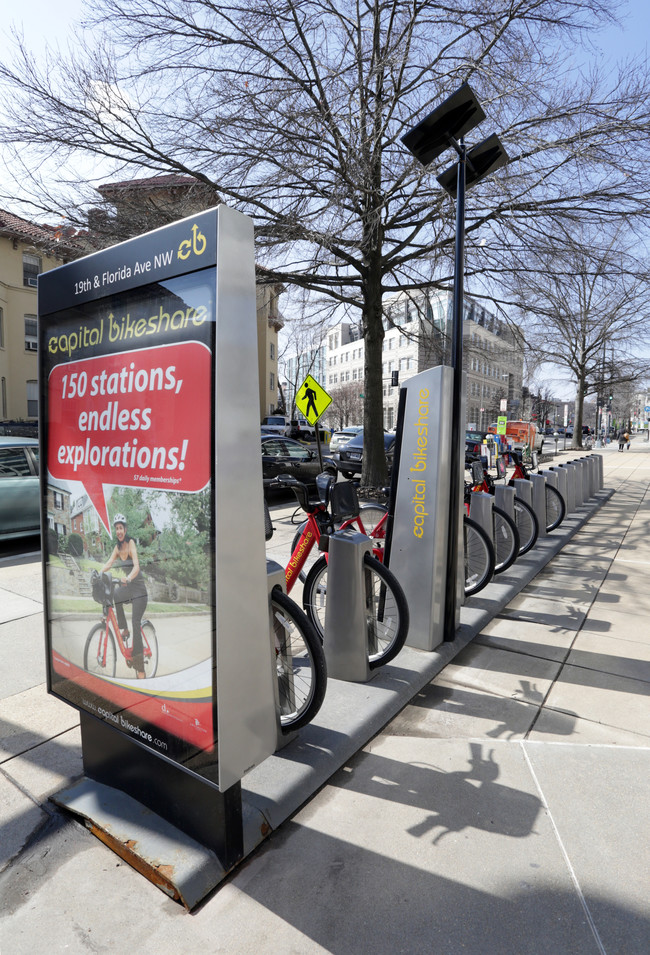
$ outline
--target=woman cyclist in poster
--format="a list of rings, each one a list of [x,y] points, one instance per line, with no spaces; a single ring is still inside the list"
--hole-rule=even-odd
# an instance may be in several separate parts
[[[117,561],[119,569],[125,573],[125,578],[120,581],[120,587],[115,590],[115,609],[122,636],[125,642],[130,638],[123,604],[128,601],[132,601],[132,631],[133,643],[132,664],[138,679],[145,678],[141,626],[142,618],[148,602],[148,596],[145,580],[141,570],[135,541],[127,533],[127,523],[124,514],[117,513],[113,520],[117,542],[111,556],[101,569],[101,573],[108,571]]]

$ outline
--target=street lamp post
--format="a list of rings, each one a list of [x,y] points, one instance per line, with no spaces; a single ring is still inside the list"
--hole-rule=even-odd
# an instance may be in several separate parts
[[[456,224],[452,332],[452,365],[453,369],[450,471],[450,493],[444,617],[444,641],[455,639],[458,553],[458,536],[460,512],[461,444],[462,370],[464,279],[465,196],[466,190],[509,161],[508,157],[498,137],[494,134],[468,151],[463,137],[485,119],[485,114],[469,84],[464,85],[402,137],[402,142],[425,167],[449,148],[455,149],[458,157],[457,162],[437,177],[437,181],[456,201]]]

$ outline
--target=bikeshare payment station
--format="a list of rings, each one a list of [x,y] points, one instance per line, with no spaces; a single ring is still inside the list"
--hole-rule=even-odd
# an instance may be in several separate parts
[[[409,608],[410,624],[407,645],[422,650],[432,651],[444,641],[444,628],[448,530],[450,517],[450,471],[453,368],[438,365],[410,378],[402,388],[398,430],[401,434],[389,567],[403,586]],[[463,589],[462,514],[459,510],[460,529],[455,617],[458,628]],[[459,476],[462,498],[462,472]]]
[[[43,552],[48,690],[79,710],[86,781],[57,800],[92,819],[87,803],[102,803],[108,791],[126,794],[213,851],[226,871],[243,855],[241,777],[275,750],[278,737],[277,683],[270,642],[263,526],[263,490],[259,444],[258,356],[253,229],[251,219],[221,206],[40,275],[38,289]],[[142,628],[144,678],[135,671],[133,640],[110,625],[114,609],[95,603],[88,583],[91,570],[99,571],[115,550],[114,515],[124,516],[144,579],[147,601]],[[116,562],[110,571],[120,583],[128,569]],[[131,605],[125,604],[127,624],[131,628]]]

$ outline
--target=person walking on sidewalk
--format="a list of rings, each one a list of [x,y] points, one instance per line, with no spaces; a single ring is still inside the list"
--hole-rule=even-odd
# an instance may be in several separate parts
[[[629,434],[627,430],[625,430],[623,436],[627,448],[629,451],[630,445],[630,438]]]
[[[619,452],[623,452],[627,437],[622,430],[619,430],[618,435],[618,448]]]
[[[148,596],[145,580],[140,568],[136,543],[127,533],[127,523],[124,515],[117,513],[113,520],[117,542],[110,558],[101,569],[101,573],[108,571],[117,560],[119,568],[127,575],[120,582],[120,586],[115,595],[115,610],[122,636],[125,641],[129,639],[129,633],[123,603],[132,601],[132,664],[138,679],[145,678],[141,624],[148,601]]]

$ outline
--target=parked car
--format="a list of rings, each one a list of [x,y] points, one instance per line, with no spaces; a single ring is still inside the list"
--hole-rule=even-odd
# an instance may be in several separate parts
[[[261,437],[261,443],[263,478],[265,482],[281,474],[289,474],[308,485],[314,485],[316,476],[324,470],[336,476],[336,468],[331,458],[323,455],[323,468],[321,468],[317,451],[305,447],[297,441],[278,435],[263,435]]]
[[[361,426],[351,426],[335,431],[330,439],[329,448],[330,452],[336,451],[349,442],[354,437],[363,430]]]
[[[478,460],[482,454],[481,450],[483,441],[487,435],[487,433],[480,432],[466,431],[465,438],[465,452],[467,460]]]
[[[287,436],[289,436],[291,431],[291,420],[288,416],[280,415],[270,415],[262,419],[261,426],[268,431]]]
[[[39,447],[37,440],[30,438],[0,436],[0,539],[7,539],[36,534],[40,529]]]
[[[363,431],[360,432],[330,457],[344,478],[349,479],[353,478],[360,474],[362,470],[363,448]],[[394,448],[396,433],[384,433],[384,447],[387,459],[389,474],[392,467]]]

